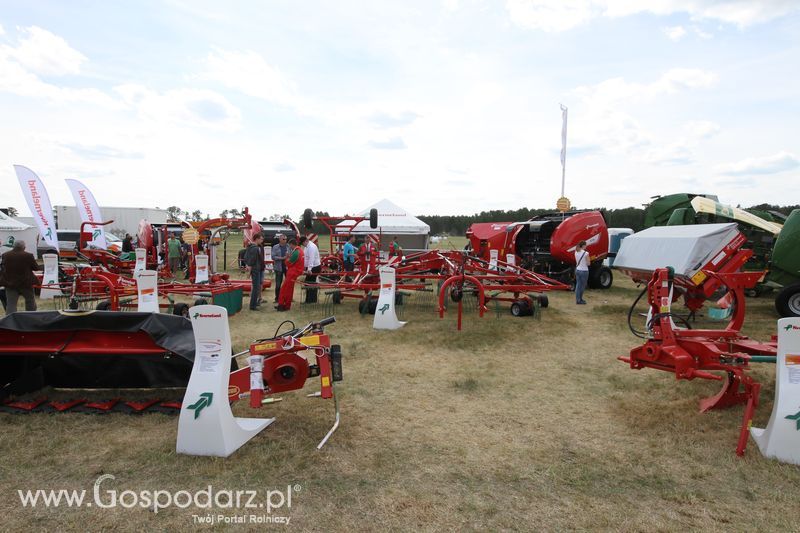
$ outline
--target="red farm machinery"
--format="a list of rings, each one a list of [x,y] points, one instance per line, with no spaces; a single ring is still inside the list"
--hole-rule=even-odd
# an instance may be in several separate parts
[[[591,263],[588,287],[607,289],[613,284],[612,270],[603,264],[609,252],[609,241],[608,228],[603,213],[599,211],[577,211],[542,215],[523,222],[488,222],[472,224],[466,234],[469,240],[468,249],[476,256],[488,261],[499,260],[518,265],[528,270],[556,279],[563,283],[574,284],[575,248],[579,242],[586,241]]]
[[[742,404],[746,405],[736,450],[737,455],[744,454],[751,419],[758,402],[760,386],[748,373],[752,363],[776,361],[776,338],[766,343],[754,341],[741,333],[745,317],[745,291],[755,286],[763,276],[763,272],[741,272],[742,267],[752,255],[752,251],[742,248],[746,240],[733,223],[701,226],[679,226],[650,228],[625,240],[615,262],[615,266],[646,286],[629,310],[628,321],[631,332],[645,340],[643,344],[632,349],[629,355],[618,358],[634,369],[652,368],[673,373],[678,380],[704,379],[722,381],[724,385],[719,393],[700,402],[700,412]],[[720,318],[730,320],[722,329],[696,328],[697,312],[709,301],[717,303]],[[647,303],[643,329],[634,324],[636,305],[645,294]],[[681,313],[672,306],[682,298],[689,311]]]

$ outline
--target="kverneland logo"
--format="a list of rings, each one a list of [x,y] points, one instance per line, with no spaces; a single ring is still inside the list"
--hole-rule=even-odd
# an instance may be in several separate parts
[[[794,330],[800,330],[800,326],[789,324],[787,324],[784,328],[785,331]]]
[[[223,316],[220,314],[208,314],[196,313],[192,316],[195,318],[220,318]]]

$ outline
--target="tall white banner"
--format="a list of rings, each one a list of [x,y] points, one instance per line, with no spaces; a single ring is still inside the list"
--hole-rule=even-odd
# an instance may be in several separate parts
[[[71,191],[81,218],[82,222],[104,222],[101,214],[100,209],[91,191],[80,182],[74,179],[65,179]],[[97,226],[87,225],[87,227],[92,234],[92,239],[88,244],[93,247],[104,249],[108,248],[104,232],[104,226]]]
[[[567,135],[567,130],[568,108],[562,105],[560,106],[562,113],[562,146],[561,153],[562,175],[562,187],[561,196],[563,197],[565,193],[565,169],[566,157]]]
[[[47,246],[59,252],[58,240],[52,207],[46,189],[38,176],[31,170],[26,167],[19,165],[14,165],[15,172],[33,217],[36,221],[41,237],[45,242]]]

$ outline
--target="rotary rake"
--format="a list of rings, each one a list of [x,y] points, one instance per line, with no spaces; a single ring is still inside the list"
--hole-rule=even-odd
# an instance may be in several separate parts
[[[462,251],[431,250],[411,253],[399,260],[392,258],[387,261],[362,262],[358,265],[358,270],[351,272],[324,269],[316,283],[304,286],[322,289],[329,297],[334,306],[349,298],[358,300],[360,312],[374,314],[378,299],[374,295],[381,287],[377,268],[379,264],[394,266],[396,273],[396,299],[402,301],[408,295],[421,295],[421,300],[430,299],[437,294],[437,308],[440,318],[444,318],[449,302],[457,305],[457,328],[461,330],[466,296],[474,298],[479,316],[484,316],[490,302],[498,305],[505,303],[510,304],[511,313],[515,316],[533,315],[539,307],[547,307],[549,301],[545,293],[554,290],[570,290],[568,285],[503,261],[489,262]]]

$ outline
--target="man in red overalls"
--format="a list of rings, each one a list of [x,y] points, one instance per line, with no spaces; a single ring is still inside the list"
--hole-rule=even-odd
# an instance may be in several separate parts
[[[285,260],[286,269],[286,274],[279,295],[278,305],[275,307],[277,311],[286,311],[290,310],[292,302],[295,284],[298,277],[304,273],[304,254],[302,249],[294,238],[288,242],[290,248],[288,256]]]
[[[368,236],[357,251],[357,256],[359,260],[359,269],[362,274],[374,271],[377,263],[378,255],[378,251]]]

